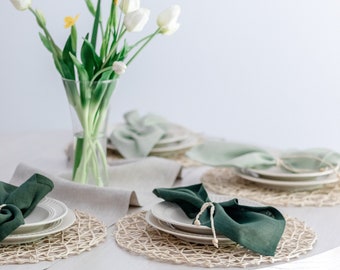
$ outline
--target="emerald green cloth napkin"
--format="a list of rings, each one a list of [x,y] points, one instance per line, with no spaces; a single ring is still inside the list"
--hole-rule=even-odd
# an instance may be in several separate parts
[[[322,170],[328,168],[336,168],[340,163],[340,154],[330,150],[320,148],[310,149],[303,151],[287,151],[276,156],[258,147],[242,144],[230,143],[223,141],[206,140],[203,144],[194,147],[186,153],[189,158],[211,166],[228,166],[241,168],[266,169],[267,168],[279,165],[283,168],[291,172],[298,173],[313,172]]]
[[[153,148],[166,133],[166,121],[162,118],[156,115],[150,114],[140,117],[137,111],[131,111],[123,115],[125,119],[125,124],[119,126],[115,128],[112,132],[109,137],[112,143],[117,149],[123,157],[127,158],[142,157],[147,157]]]
[[[28,180],[18,187],[4,182],[0,182],[0,241],[7,237],[7,236],[21,225],[24,224],[24,218],[28,216],[32,212],[36,206],[44,196],[52,190],[54,186],[52,181],[47,178],[43,176],[38,174],[33,174]]]
[[[285,220],[281,213],[276,209],[270,206],[258,207],[239,205],[237,199],[231,200],[219,203],[213,202],[215,209],[213,220],[216,232],[224,235],[230,239],[255,252],[265,255],[274,256],[278,244],[284,231],[285,225]],[[204,203],[210,202],[207,192],[202,184],[175,188],[158,188],[153,190],[153,193],[166,201],[176,203],[185,213],[190,218],[195,219]],[[211,227],[210,212],[208,207],[199,218],[201,224]]]

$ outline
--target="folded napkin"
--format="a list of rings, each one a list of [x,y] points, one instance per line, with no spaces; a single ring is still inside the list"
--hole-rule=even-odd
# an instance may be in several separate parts
[[[28,216],[32,212],[36,206],[45,196],[48,193],[53,189],[53,182],[47,178],[39,174],[32,174],[29,179],[24,181],[23,184],[18,187],[14,185],[8,183],[0,182],[0,242],[21,225],[25,223],[24,218]]]
[[[202,184],[197,184],[192,186],[173,188],[158,188],[153,191],[155,195],[167,201],[175,203],[182,209],[189,218],[193,219],[193,223],[207,226],[213,229],[215,244],[217,244],[215,231],[220,234],[224,235],[230,239],[255,252],[265,255],[273,256],[284,231],[285,225],[285,220],[281,213],[276,209],[270,206],[260,207],[256,207],[239,205],[237,199],[232,200],[219,203],[211,202],[205,189]]]
[[[141,157],[147,157],[153,148],[166,133],[167,126],[166,124],[166,120],[156,115],[150,114],[140,117],[137,111],[131,111],[124,114],[125,124],[117,126],[112,132],[109,137],[111,142],[117,149],[123,157],[128,158]]]
[[[151,157],[138,160],[126,160],[118,162],[109,166],[110,186],[106,187],[98,187],[93,185],[81,184],[74,182],[70,180],[72,175],[71,168],[69,171],[56,175],[22,164],[17,167],[13,176],[10,182],[12,184],[21,184],[30,175],[37,172],[42,175],[44,175],[52,180],[54,184],[54,188],[50,196],[67,204],[69,208],[85,211],[99,218],[108,225],[112,224],[127,213],[129,205],[140,206],[155,202],[152,191],[155,187],[162,186],[171,187],[180,173],[181,167],[177,162],[155,157]]]
[[[320,171],[333,168],[336,169],[340,163],[340,154],[330,150],[320,148],[310,149],[303,151],[288,151],[278,155],[274,155],[260,148],[253,146],[233,143],[229,143],[224,141],[218,141],[208,140],[202,144],[194,147],[186,153],[188,157],[199,162],[213,166],[228,166],[240,168],[244,168],[263,169],[276,166],[278,165],[287,170],[294,173],[300,173]]]

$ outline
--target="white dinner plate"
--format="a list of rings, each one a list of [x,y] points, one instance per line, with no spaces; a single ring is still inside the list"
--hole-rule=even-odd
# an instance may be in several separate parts
[[[159,230],[175,236],[180,239],[190,242],[202,244],[211,244],[212,246],[212,241],[213,237],[212,235],[193,233],[188,232],[179,230],[174,227],[173,227],[162,222],[152,215],[151,211],[148,211],[145,218],[148,224],[155,228]],[[218,235],[217,236],[218,242],[222,245],[228,243],[232,243],[232,240],[224,236]]]
[[[150,210],[153,216],[158,219],[165,223],[170,224],[175,227],[183,231],[193,233],[204,234],[208,234],[208,235],[212,234],[211,228],[206,226],[198,226],[193,224],[193,219],[188,218],[184,212],[177,204],[165,201],[155,204]],[[236,198],[228,196],[221,195],[209,195],[210,200],[216,202],[221,202],[230,200]],[[240,205],[256,206],[263,206],[262,204],[252,201],[241,198],[237,198]]]
[[[322,177],[328,176],[334,173],[335,168],[330,168],[323,171],[319,171],[304,173],[297,173],[289,172],[277,166],[273,167],[271,167],[267,169],[243,169],[243,172],[250,175],[255,177],[266,178],[273,180],[285,180],[289,181],[302,180],[309,180]]]
[[[44,237],[64,230],[71,226],[75,221],[76,219],[74,212],[71,210],[69,208],[65,217],[51,224],[48,227],[41,230],[32,232],[16,234],[12,234],[8,236],[2,241],[1,240],[0,245],[19,244],[33,242],[38,240]]]
[[[250,181],[256,183],[269,187],[273,188],[295,190],[306,190],[319,188],[326,184],[330,184],[339,181],[337,175],[333,174],[325,178],[314,178],[310,180],[294,181],[277,180],[250,176],[251,175],[240,173],[242,172],[236,172],[236,174],[242,178]]]
[[[17,228],[12,234],[25,233],[40,230],[44,228],[50,224],[55,222],[63,218],[67,214],[68,210],[66,205],[60,201],[49,197],[46,197],[40,201],[30,215],[25,218],[25,223]]]

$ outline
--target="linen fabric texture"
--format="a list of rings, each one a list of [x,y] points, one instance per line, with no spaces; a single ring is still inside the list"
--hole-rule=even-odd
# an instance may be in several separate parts
[[[293,173],[302,173],[320,171],[327,169],[332,169],[337,170],[340,163],[340,154],[334,151],[328,149],[318,148],[309,149],[301,151],[286,151],[274,154],[255,146],[233,143],[229,143],[224,141],[212,140],[207,140],[202,144],[194,147],[186,153],[189,158],[211,166],[222,167],[250,168],[255,169],[265,169],[276,166],[280,166],[284,169]]]
[[[153,148],[160,140],[166,133],[167,127],[167,121],[160,117],[156,115],[150,114],[140,117],[137,111],[131,111],[124,114],[125,123],[116,127],[112,132],[109,138],[112,143],[123,157],[128,158],[144,157],[148,156]]]

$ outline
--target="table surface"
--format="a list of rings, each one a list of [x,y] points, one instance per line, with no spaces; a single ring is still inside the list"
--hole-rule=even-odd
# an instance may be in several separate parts
[[[65,150],[68,144],[72,139],[72,135],[70,131],[51,131],[44,132],[5,134],[0,134],[0,158],[1,164],[0,177],[0,181],[9,181],[16,167],[20,163],[24,163],[41,169],[49,173],[57,173],[65,169],[67,164],[66,159]],[[340,206],[335,206],[331,207],[277,207],[285,214],[297,218],[303,221],[316,232],[318,238],[313,250],[297,259],[290,261],[292,262],[249,268],[253,269],[340,269],[340,260],[338,260],[340,253],[340,218],[338,213],[340,213]],[[153,261],[141,256],[131,254],[117,246],[112,234],[113,228],[108,228],[108,236],[105,242],[94,248],[90,252],[85,252],[77,256],[72,256],[68,258],[50,262],[43,262],[36,264],[14,265],[1,266],[1,269],[23,269],[27,270],[34,269],[83,269],[81,270],[91,269],[95,266],[97,270],[104,269],[110,269],[114,266],[115,269],[151,269],[164,270],[173,269],[175,265]],[[206,167],[201,167],[197,168],[185,168],[182,173],[182,179],[179,184],[184,185],[199,183],[201,174],[210,168]],[[129,211],[130,213],[144,209],[148,209],[153,204],[152,203],[142,208],[132,207]],[[181,265],[176,265],[176,269],[204,269],[206,268],[192,267]]]

